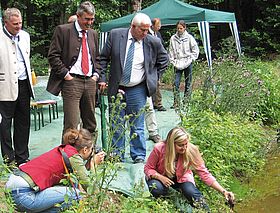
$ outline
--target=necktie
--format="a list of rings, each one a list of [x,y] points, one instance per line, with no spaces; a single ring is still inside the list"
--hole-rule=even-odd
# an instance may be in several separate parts
[[[130,81],[132,66],[134,55],[134,49],[135,39],[132,38],[132,43],[131,43],[129,48],[128,51],[125,64],[122,80],[122,81],[124,84],[128,84]]]
[[[89,71],[89,66],[88,55],[88,51],[86,43],[86,35],[85,37],[86,31],[84,30],[82,30],[82,61],[81,63],[82,71],[86,76]]]

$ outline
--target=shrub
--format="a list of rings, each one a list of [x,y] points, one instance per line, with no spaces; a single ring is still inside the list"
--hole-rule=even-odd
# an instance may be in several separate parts
[[[258,105],[258,116],[262,118],[263,122],[270,125],[275,123],[276,125],[280,123],[280,100],[279,96],[280,92],[280,60],[279,58],[271,63],[270,61],[264,62],[259,60],[251,61],[247,60],[246,65],[251,71],[259,76],[258,82],[259,82],[261,90]]]
[[[264,165],[267,148],[267,144],[271,141],[274,134],[273,132],[266,132],[262,126],[257,122],[253,122],[241,116],[233,115],[229,113],[222,116],[210,110],[200,111],[195,110],[183,121],[182,125],[191,133],[193,143],[199,146],[205,160],[207,167],[211,172],[223,186],[229,189],[230,185],[236,177],[240,179],[246,179],[256,173]],[[211,205],[211,209],[226,207],[220,204],[223,198],[223,197],[213,192],[213,190],[201,183],[196,176],[198,188],[204,192],[208,201]]]
[[[48,75],[48,72],[49,66],[47,58],[46,58],[41,55],[37,53],[31,56],[31,66],[32,70],[34,70],[37,76],[43,76]]]

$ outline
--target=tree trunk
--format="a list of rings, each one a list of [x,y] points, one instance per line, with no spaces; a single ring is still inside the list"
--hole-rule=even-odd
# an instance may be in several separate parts
[[[1,0],[1,7],[2,11],[6,10],[8,6],[8,0]],[[3,15],[3,14],[2,13],[2,15]]]

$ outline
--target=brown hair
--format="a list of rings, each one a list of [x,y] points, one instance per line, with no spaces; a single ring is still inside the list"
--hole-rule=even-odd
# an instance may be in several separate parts
[[[67,145],[68,144],[76,148],[78,151],[85,147],[90,148],[93,146],[92,137],[90,132],[86,129],[83,129],[83,128],[79,130],[75,129],[68,129],[63,136],[63,144]]]
[[[79,6],[76,13],[77,13],[77,15],[81,16],[85,13],[92,14],[90,15],[95,15],[95,9],[93,4],[89,1],[84,1],[86,2],[82,2]]]
[[[186,28],[186,24],[184,20],[181,20],[176,23],[176,27],[179,25],[184,26],[182,27]]]

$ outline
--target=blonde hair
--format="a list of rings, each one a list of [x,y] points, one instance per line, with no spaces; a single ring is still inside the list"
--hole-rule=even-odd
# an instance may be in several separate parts
[[[156,26],[161,25],[161,20],[159,18],[155,18],[151,20],[152,24],[152,26],[155,26],[158,25]]]
[[[165,167],[165,171],[166,175],[170,178],[174,177],[174,176],[176,172],[175,164],[176,155],[175,148],[175,144],[180,144],[186,141],[188,142],[186,152],[182,155],[183,159],[183,166],[184,170],[187,170],[191,165],[195,168],[204,163],[200,152],[199,151],[198,147],[191,143],[190,140],[191,138],[189,133],[187,133],[185,129],[181,127],[175,127],[169,131],[166,141],[165,140],[166,146],[166,152],[164,165]]]
[[[4,17],[4,21],[6,20],[10,20],[11,17],[14,16],[18,17],[22,17],[21,14],[20,10],[16,8],[8,8],[4,11],[3,15]]]

